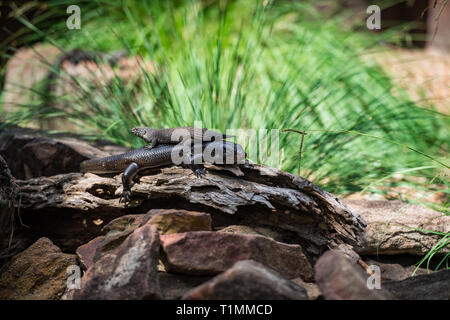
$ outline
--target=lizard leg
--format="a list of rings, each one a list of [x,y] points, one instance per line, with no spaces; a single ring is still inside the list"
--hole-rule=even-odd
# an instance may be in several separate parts
[[[130,200],[131,192],[131,188],[133,179],[136,175],[139,169],[138,165],[134,162],[127,167],[123,173],[122,177],[123,191],[121,196],[120,197],[119,202],[124,202],[125,204],[129,202]]]
[[[191,156],[190,163],[191,169],[198,178],[201,178],[206,172],[203,165],[201,163],[199,164],[197,163],[196,165],[196,159],[202,158],[202,154],[195,154]]]
[[[155,137],[154,139],[152,139],[150,144],[146,146],[145,147],[145,148],[150,149],[154,148],[158,143],[158,141]],[[150,141],[148,139],[144,139],[148,142]]]

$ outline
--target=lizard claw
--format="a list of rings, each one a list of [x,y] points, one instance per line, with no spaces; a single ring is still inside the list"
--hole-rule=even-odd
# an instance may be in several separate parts
[[[119,203],[123,203],[122,202],[127,206],[128,202],[129,204],[130,202],[131,191],[123,191],[119,199]]]
[[[202,176],[206,173],[205,169],[196,169],[194,172],[195,176],[198,178],[202,178]]]

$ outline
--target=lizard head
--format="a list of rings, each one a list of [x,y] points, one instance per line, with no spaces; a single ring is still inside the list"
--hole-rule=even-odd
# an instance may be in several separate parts
[[[135,127],[131,129],[131,132],[136,136],[146,141],[147,142],[151,142],[153,139],[153,133],[154,129],[147,127]]]

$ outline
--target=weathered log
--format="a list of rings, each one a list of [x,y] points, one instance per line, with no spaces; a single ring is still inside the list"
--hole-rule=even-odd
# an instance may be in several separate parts
[[[51,134],[45,131],[27,128],[13,127],[7,127],[0,131],[0,153],[6,161],[13,176],[17,179],[28,179],[43,176],[52,176],[57,174],[74,172],[79,170],[79,164],[85,160],[99,157],[103,157],[127,151],[127,149],[105,140],[101,140],[93,141],[89,143],[83,140],[81,135],[67,133]]]
[[[14,234],[14,216],[15,218],[14,200],[19,190],[14,178],[9,169],[5,160],[0,155],[0,263],[6,258],[21,250],[15,250],[14,246],[12,246],[12,238]]]
[[[40,228],[34,232],[44,232],[63,248],[71,250],[97,236],[102,226],[98,221],[107,222],[118,216],[133,213],[144,213],[153,208],[171,208],[203,211],[211,214],[214,229],[219,229],[233,224],[269,227],[283,234],[285,243],[300,243],[310,258],[315,259],[322,251],[342,243],[353,245],[361,245],[362,233],[366,224],[360,216],[344,205],[333,195],[320,189],[309,181],[297,176],[264,166],[249,163],[239,166],[209,166],[205,177],[198,178],[188,169],[177,166],[168,167],[144,172],[132,189],[132,202],[126,207],[118,201],[122,189],[120,175],[112,177],[103,177],[93,174],[70,173],[17,181],[21,189],[21,205],[24,211],[24,219],[33,229],[33,220]]]

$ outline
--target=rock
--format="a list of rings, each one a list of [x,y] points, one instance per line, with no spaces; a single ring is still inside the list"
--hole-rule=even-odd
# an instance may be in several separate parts
[[[137,229],[142,226],[145,219],[145,215],[127,215],[114,219],[103,228],[102,227],[102,232],[107,232],[105,236],[103,236],[101,240],[98,244],[96,250],[93,260],[95,262],[101,259],[105,255],[109,253],[115,253],[117,250],[127,238],[131,234]]]
[[[75,255],[69,254],[65,254],[47,238],[41,238],[24,251],[13,257],[4,267],[0,276],[0,299],[30,299],[34,300],[49,299],[59,299],[66,290],[68,277],[67,268],[77,264]]]
[[[157,227],[160,234],[181,233],[191,231],[211,231],[211,216],[206,213],[195,211],[191,211],[179,209],[153,209],[144,214],[138,214],[122,216],[113,220],[103,227],[102,232],[107,234],[113,231],[116,232],[121,232],[125,231],[129,232],[147,223],[149,223]]]
[[[360,262],[361,258],[358,253],[356,253],[353,249],[353,247],[347,244],[341,244],[332,249],[342,254],[353,263],[355,264],[359,262]]]
[[[62,54],[58,59],[64,58],[61,62],[60,71],[53,74],[53,79],[51,85],[47,89],[57,98],[47,101],[55,104],[59,109],[63,108],[69,103],[82,108],[86,103],[86,99],[93,99],[96,97],[109,98],[105,95],[105,91],[112,90],[115,80],[119,79],[123,85],[132,86],[137,90],[144,76],[144,71],[151,75],[156,70],[153,63],[148,60],[144,60],[139,56],[131,57],[127,55],[126,51],[121,50],[109,53],[99,52],[92,52],[76,49]],[[50,129],[60,129],[63,127],[55,121],[51,123]],[[83,128],[74,128],[80,132]],[[85,95],[80,99],[80,93]],[[58,99],[58,97],[63,97],[66,99]],[[88,86],[89,90],[84,89]]]
[[[367,282],[368,275],[359,267],[345,256],[345,255],[334,250],[331,250],[324,253],[317,262],[314,267],[315,273],[315,280],[321,291],[325,299],[330,300],[381,300],[392,299],[395,297],[384,289],[368,289]]]
[[[157,268],[158,272],[162,272],[166,273],[168,271],[165,268],[165,267],[161,260],[158,260]]]
[[[0,138],[0,153],[5,159],[13,175],[18,179],[30,179],[35,177],[50,176],[63,173],[78,172],[80,163],[85,160],[125,152],[127,149],[105,141],[99,141],[92,143],[88,143],[75,134],[49,134],[43,131],[15,127],[11,127],[4,130]]]
[[[304,281],[300,278],[296,278],[291,281],[295,283],[305,289],[309,300],[317,300],[322,294],[318,285],[312,282],[306,282]]]
[[[145,224],[149,219],[148,215],[138,214],[133,215],[125,215],[117,218],[111,221],[102,228],[102,231],[105,235],[102,240],[97,249],[97,252],[94,258],[94,262],[95,261],[99,260],[101,256],[116,249],[124,242],[127,237],[137,229]]]
[[[90,268],[87,271],[81,281],[81,289],[76,291],[73,298],[77,300],[106,299],[104,300],[117,299],[157,299],[161,298],[161,293],[159,285],[157,268],[159,245],[159,238],[158,233],[155,227],[146,225],[135,230],[122,244],[117,250],[115,254],[111,253],[105,255]]]
[[[188,292],[183,298],[187,300],[283,300],[307,300],[307,295],[305,289],[291,281],[284,279],[274,271],[267,268],[261,264],[251,260],[237,262],[232,267],[211,280]]]
[[[179,299],[187,293],[187,292],[211,279],[211,276],[200,276],[177,274],[163,272],[159,272],[159,281],[162,294],[163,298],[172,300]]]
[[[236,233],[239,234],[246,234],[261,235],[275,240],[276,241],[282,242],[283,240],[283,236],[275,231],[268,228],[258,227],[251,227],[243,225],[233,225],[229,226],[219,230],[218,232]]]
[[[113,220],[102,228],[102,232],[107,233],[97,247],[94,261],[98,260],[105,254],[113,251],[120,246],[131,233],[138,228],[146,224],[154,225],[161,234],[189,231],[206,230],[211,230],[211,218],[209,214],[193,211],[170,209],[153,209],[146,214],[126,215]]]
[[[80,263],[80,264],[84,270],[86,270],[91,267],[94,263],[94,259],[97,250],[104,238],[104,236],[100,236],[93,239],[87,243],[77,248],[76,253],[77,256]]]
[[[26,47],[21,48],[7,61],[6,68],[3,95],[2,100],[4,107],[5,113],[16,111],[19,105],[31,103],[39,95],[32,91],[33,87],[44,79],[48,74],[48,68],[45,63],[54,64],[61,52],[57,47],[47,44],[40,43],[35,45],[32,48]]]
[[[61,296],[60,300],[73,300],[73,296],[76,290],[77,289],[73,289],[71,290],[66,290],[64,294]]]
[[[442,237],[428,232],[414,230],[414,229],[429,230],[440,232],[445,234],[450,232],[450,217],[422,206],[418,205],[403,203],[399,201],[381,201],[359,200],[346,200],[343,202],[362,215],[368,226],[364,235],[365,239],[365,246],[356,246],[356,251],[361,254],[404,254],[425,255]],[[450,245],[442,249],[441,253],[445,254],[450,252]]]
[[[250,259],[261,263],[277,271],[285,277],[292,278],[301,277],[306,280],[312,279],[312,268],[299,245],[284,244],[262,236],[213,232],[202,231],[165,235],[161,236],[161,243],[164,255],[162,259],[168,272],[177,272],[196,275],[215,275],[228,269],[237,261]]]
[[[151,216],[148,223],[149,223],[157,227],[158,231],[163,234],[181,233],[191,231],[211,231],[211,217],[209,214],[201,212],[175,209],[160,209],[156,210],[151,210],[149,213]]]
[[[135,214],[133,215],[127,215],[121,216],[111,221],[103,227],[101,231],[105,234],[112,233],[118,233],[126,231],[132,232],[136,229],[141,226],[148,221],[149,217],[145,215],[141,214]]]
[[[400,281],[387,282],[383,284],[383,287],[391,292],[400,299],[405,300],[450,300],[450,269],[446,269],[428,274],[420,275]]]
[[[369,259],[364,260],[368,266],[376,266],[380,268],[381,276],[381,282],[390,281],[398,281],[406,279],[411,277],[415,271],[415,276],[427,273],[426,269],[420,268],[416,270],[416,266],[413,265],[405,267],[398,263],[384,263]]]
[[[427,36],[426,53],[433,53],[437,55],[437,57],[442,57],[447,59],[443,61],[439,59],[439,61],[442,61],[442,66],[448,65],[448,55],[450,52],[450,43],[448,39],[450,38],[450,8],[446,6],[447,2],[439,4],[432,2],[428,4],[428,9],[429,11],[427,21]],[[432,75],[437,73],[433,71],[437,69],[435,69],[434,67],[430,70],[420,68],[418,72]],[[443,113],[450,113],[444,101],[442,106],[443,110]],[[418,80],[419,77],[423,79],[423,75],[416,74],[413,78]],[[445,100],[445,87],[442,87],[443,97]],[[423,62],[428,66],[430,66],[428,59]],[[438,100],[437,93],[435,93],[433,100]],[[437,74],[445,78],[445,72]],[[433,86],[432,92],[440,92]],[[431,91],[428,87],[425,92]],[[427,97],[430,95],[426,92]],[[438,20],[440,24],[438,28]],[[443,63],[447,60],[447,64]],[[431,79],[435,79],[435,77],[431,77]]]

